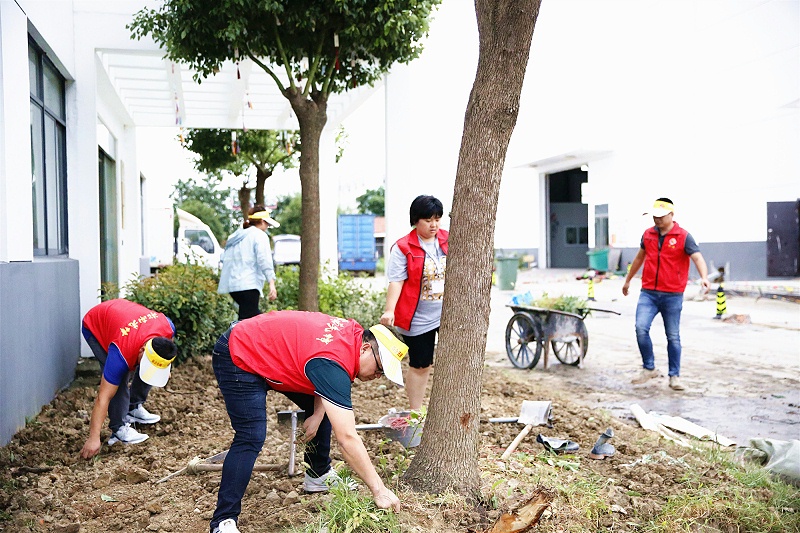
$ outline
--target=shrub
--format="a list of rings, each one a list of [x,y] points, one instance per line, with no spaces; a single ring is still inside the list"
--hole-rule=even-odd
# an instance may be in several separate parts
[[[325,274],[320,278],[318,287],[319,307],[321,312],[334,316],[354,319],[365,328],[378,323],[384,308],[386,294],[385,290],[374,291],[370,289],[350,274],[345,272],[339,272],[336,276]],[[261,299],[260,306],[263,311],[297,309],[299,294],[299,268],[295,266],[279,266],[276,270],[276,290],[278,294],[277,300],[271,301],[265,298]]]
[[[155,276],[132,280],[124,286],[125,298],[162,313],[169,317],[175,325],[177,334],[175,340],[178,347],[177,362],[182,362],[192,357],[210,354],[217,339],[230,325],[231,321],[236,318],[232,300],[227,294],[217,294],[218,274],[213,270],[202,265],[174,263],[158,272]]]

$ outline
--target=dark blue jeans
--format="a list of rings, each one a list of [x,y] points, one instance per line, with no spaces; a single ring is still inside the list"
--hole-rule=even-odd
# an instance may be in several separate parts
[[[663,293],[642,290],[637,304],[635,325],[637,341],[642,358],[643,368],[651,370],[655,368],[653,347],[650,335],[650,327],[657,313],[661,313],[666,333],[669,371],[669,376],[680,376],[681,349],[680,334],[680,319],[683,301],[683,293]]]
[[[109,403],[108,412],[110,429],[114,434],[124,423],[124,418],[129,411],[144,403],[152,387],[142,381],[139,375],[139,366],[127,374],[124,383],[121,383],[116,393]],[[99,363],[102,376],[108,355],[106,351],[88,329],[82,327],[82,332],[95,357]]]
[[[210,524],[212,531],[221,521],[231,518],[237,521],[241,510],[241,501],[251,477],[253,467],[265,441],[267,425],[266,406],[267,393],[271,388],[266,380],[259,376],[240,369],[231,360],[228,344],[230,329],[218,339],[212,354],[212,366],[226,405],[232,428],[235,432],[233,442],[224,461],[217,505]],[[321,423],[314,439],[306,445],[304,460],[310,467],[309,476],[318,477],[330,471],[330,449],[331,425],[326,415]],[[307,417],[314,413],[314,395],[281,392],[304,410]]]

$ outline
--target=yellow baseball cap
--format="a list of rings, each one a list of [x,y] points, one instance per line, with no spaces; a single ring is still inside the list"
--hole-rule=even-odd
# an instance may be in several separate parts
[[[661,200],[657,200],[653,205],[653,206],[646,214],[656,217],[661,217],[665,216],[670,213],[674,213],[674,205],[669,202]]]
[[[401,362],[408,351],[408,346],[399,340],[389,329],[382,325],[378,324],[368,328],[375,336],[378,345],[383,372],[386,377],[400,386],[404,386]]]

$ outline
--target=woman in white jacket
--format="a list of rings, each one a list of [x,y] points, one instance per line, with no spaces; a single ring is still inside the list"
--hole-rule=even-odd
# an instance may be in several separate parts
[[[268,298],[274,301],[277,297],[274,270],[269,238],[265,231],[270,227],[279,227],[279,223],[269,216],[269,211],[262,206],[257,205],[249,210],[249,214],[242,227],[236,231],[228,238],[223,256],[218,293],[229,293],[239,307],[238,319],[241,320],[255,316],[260,313],[258,305],[266,281],[270,282]]]

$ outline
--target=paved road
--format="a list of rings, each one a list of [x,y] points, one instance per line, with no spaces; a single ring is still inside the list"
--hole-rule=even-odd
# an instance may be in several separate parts
[[[659,316],[651,329],[658,366],[666,375],[645,385],[633,386],[629,382],[642,366],[635,340],[634,318],[638,292],[638,280],[631,286],[631,294],[625,298],[621,292],[623,278],[615,278],[596,283],[593,307],[613,310],[622,314],[595,313],[585,320],[589,335],[589,350],[583,368],[560,365],[551,354],[549,369],[542,370],[542,362],[533,370],[520,370],[550,386],[571,394],[581,403],[608,408],[621,418],[630,418],[630,403],[638,403],[645,409],[681,416],[744,444],[752,437],[800,438],[800,305],[791,302],[745,297],[727,297],[727,307],[730,314],[750,315],[751,324],[729,323],[713,319],[717,309],[714,294],[694,299],[700,293],[697,286],[688,287],[682,317],[682,376],[688,389],[681,393],[667,387],[666,341]],[[486,358],[488,363],[512,368],[505,354],[505,328],[513,312],[505,306],[513,294],[530,290],[536,298],[546,291],[550,296],[575,295],[586,297],[588,283],[576,279],[583,271],[554,269],[534,270],[520,271],[514,292],[493,289]]]

